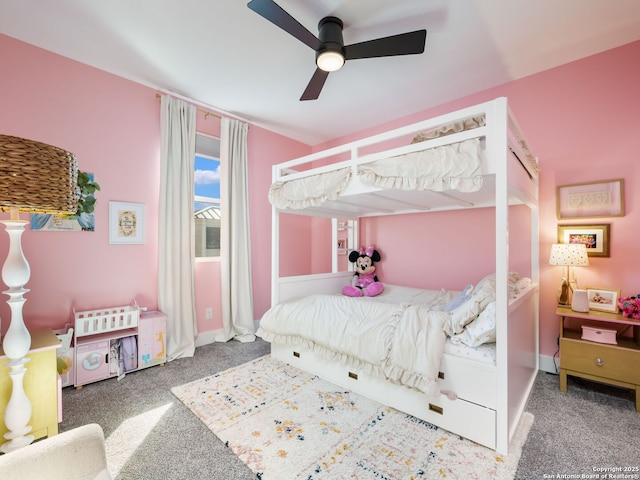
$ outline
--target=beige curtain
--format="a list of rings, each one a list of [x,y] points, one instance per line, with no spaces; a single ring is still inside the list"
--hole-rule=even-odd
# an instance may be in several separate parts
[[[221,226],[221,269],[223,330],[216,335],[215,340],[225,342],[231,339],[243,342],[255,341],[255,329],[253,315],[251,272],[251,259],[248,194],[247,143],[247,124],[231,119],[224,118],[222,122],[221,135],[221,211],[222,215]]]
[[[196,324],[194,282],[194,175],[196,124],[196,111],[195,107],[181,100],[164,95],[161,99],[161,168],[159,214],[158,275],[158,306],[167,316],[167,357],[169,361],[177,358],[193,356],[195,350]]]

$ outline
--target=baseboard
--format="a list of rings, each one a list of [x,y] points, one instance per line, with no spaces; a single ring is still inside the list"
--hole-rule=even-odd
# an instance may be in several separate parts
[[[206,332],[198,333],[195,340],[195,346],[198,347],[210,344],[215,342],[215,337],[222,334],[223,329],[217,329],[215,330],[211,330]],[[255,329],[257,330],[259,325],[260,320],[254,320]]]
[[[195,341],[195,346],[198,347],[213,343],[215,342],[215,337],[218,332],[222,332],[222,328],[217,330],[213,330],[197,334]]]
[[[554,356],[543,355],[539,355],[539,370],[549,373],[554,374],[558,374],[559,359]]]

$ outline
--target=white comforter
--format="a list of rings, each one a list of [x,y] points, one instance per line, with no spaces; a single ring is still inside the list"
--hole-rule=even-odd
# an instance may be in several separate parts
[[[406,154],[377,160],[359,165],[357,171],[363,184],[387,189],[449,191],[473,192],[482,188],[482,159],[483,151],[478,137],[461,142]],[[351,167],[347,166],[333,170],[304,177],[274,182],[270,187],[269,202],[276,207],[283,209],[301,209],[321,205],[328,200],[335,200],[349,184],[351,180]]]
[[[262,318],[257,335],[268,341],[289,344],[303,344],[331,358],[339,358],[347,364],[364,369],[368,373],[380,376],[393,382],[416,388],[430,395],[440,394],[436,381],[446,337],[442,327],[449,314],[439,309],[449,296],[447,292],[433,291],[429,294],[386,286],[385,294],[375,297],[352,298],[340,295],[312,295],[295,301],[278,304],[269,310]]]

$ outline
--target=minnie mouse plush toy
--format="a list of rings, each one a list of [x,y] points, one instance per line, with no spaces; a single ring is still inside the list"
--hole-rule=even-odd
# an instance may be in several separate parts
[[[376,268],[374,263],[381,259],[380,254],[373,245],[366,248],[361,247],[359,251],[352,251],[349,256],[349,261],[355,264],[355,272],[352,278],[352,284],[343,287],[342,291],[343,295],[354,297],[369,296],[375,296],[380,294],[384,288],[383,284],[378,281],[377,275],[374,273]]]

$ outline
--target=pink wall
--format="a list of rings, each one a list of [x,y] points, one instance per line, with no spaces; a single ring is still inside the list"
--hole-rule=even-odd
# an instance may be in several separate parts
[[[540,194],[541,354],[552,355],[557,348],[558,322],[555,313],[555,296],[562,272],[560,268],[547,265],[549,246],[556,241],[558,224],[611,224],[611,256],[607,258],[591,258],[590,267],[581,268],[578,274],[579,284],[620,288],[623,295],[634,295],[640,292],[638,249],[634,242],[640,218],[640,198],[636,195],[635,186],[640,180],[640,168],[637,161],[637,134],[640,130],[640,118],[636,108],[640,103],[640,61],[640,41],[460,99],[423,112],[314,147],[315,151],[505,95],[538,158],[542,169],[540,176]],[[603,180],[623,177],[626,187],[626,216],[620,217],[566,221],[559,222],[556,217],[556,186],[567,184]],[[414,232],[421,233],[415,215],[366,220],[361,243],[376,243],[388,254],[378,268],[386,281],[429,282],[416,277],[415,258],[420,256],[406,244]],[[452,273],[455,269],[436,258],[431,260],[427,270],[434,270],[447,286],[457,283]],[[430,219],[433,214],[429,214],[429,230],[460,228],[458,217]],[[485,261],[473,264],[464,257],[456,269],[468,271],[471,279],[476,277],[486,269]],[[462,242],[453,246],[464,255],[469,255]],[[437,244],[438,239],[428,236],[428,245]]]
[[[23,309],[28,328],[44,326],[56,328],[72,321],[72,307],[81,310],[128,304],[134,298],[143,306],[157,308],[157,265],[160,134],[159,127],[159,101],[154,90],[1,35],[0,47],[5,65],[0,81],[0,133],[37,140],[67,149],[77,155],[80,169],[94,174],[102,189],[97,195],[96,232],[39,232],[27,230],[23,236],[23,249],[31,267],[31,277],[26,287],[30,289]],[[255,310],[260,316],[270,305],[270,239],[271,209],[265,200],[270,182],[272,163],[309,153],[310,147],[252,125],[248,135],[252,232],[252,256]],[[196,269],[196,301],[198,329],[201,334],[221,327],[219,261],[198,262]],[[108,239],[108,201],[144,202],[146,209],[145,245],[110,245]],[[220,120],[198,112],[197,130],[219,136]],[[11,314],[4,299],[0,304],[1,332],[6,332]],[[8,236],[0,231],[0,257],[3,263],[8,247]],[[214,306],[214,320],[204,320],[204,308]],[[8,213],[0,213],[3,218],[8,218]]]
[[[25,232],[23,243],[32,271],[24,312],[29,326],[61,326],[71,318],[71,308],[95,308],[127,303],[133,298],[153,308],[157,304],[156,282],[159,137],[159,103],[153,90],[0,35],[0,47],[6,67],[0,79],[0,131],[57,145],[77,153],[81,169],[94,173],[101,186],[96,215],[96,233]],[[578,273],[582,285],[616,286],[625,294],[638,294],[637,246],[632,243],[638,222],[638,198],[633,188],[640,179],[636,161],[635,137],[640,127],[634,107],[640,104],[640,63],[640,42],[635,43],[485,91],[330,143],[335,144],[500,96],[506,95],[541,163],[540,245],[541,251],[541,354],[552,355],[556,348],[557,327],[554,302],[560,271],[546,265],[546,253],[556,236],[555,193],[556,185],[621,177],[626,181],[626,217],[561,223],[611,223],[611,258],[592,258],[591,266]],[[248,139],[254,309],[255,319],[262,315],[270,303],[271,208],[266,200],[273,163],[310,153],[311,147],[251,125]],[[390,278],[418,282],[415,264],[409,260],[420,258],[413,247],[402,248],[416,227],[413,216],[364,221],[362,243],[376,242],[386,254],[379,271]],[[109,200],[140,202],[147,206],[146,241],[145,245],[109,246],[107,216]],[[219,263],[206,262],[197,266],[197,288],[198,328],[203,333],[221,326],[220,316],[205,322],[203,308],[219,301]],[[295,273],[300,267],[316,268],[309,257],[309,248],[316,233],[310,221],[292,220],[296,234],[285,239],[287,256],[284,269]],[[449,285],[460,281],[448,276],[451,265],[433,263],[429,266]],[[8,325],[8,306],[0,302],[3,333]],[[441,229],[453,227],[445,215],[436,214]],[[0,251],[7,252],[7,235],[0,235]],[[198,128],[207,129],[211,118],[203,124],[199,117]],[[463,242],[457,248],[464,251],[467,244]]]
[[[72,320],[72,306],[79,310],[129,304],[135,297],[139,304],[151,307],[157,307],[156,279],[158,191],[159,125],[158,101],[150,89],[0,35],[0,45],[5,66],[0,82],[0,129],[3,133],[37,140],[69,150],[77,155],[80,169],[94,174],[102,189],[97,195],[96,232],[47,232],[27,230],[23,236],[23,249],[32,269],[23,313],[28,326],[60,326]],[[142,245],[109,245],[108,226],[108,200],[145,203],[146,207],[146,243]],[[0,308],[3,332],[8,328],[10,316],[8,308],[2,301]],[[3,232],[0,236],[0,254],[4,259],[8,246],[7,236]],[[21,217],[28,221],[28,214]]]
[[[248,140],[250,207],[253,289],[254,303],[254,318],[258,320],[271,305],[271,206],[267,199],[272,176],[271,168],[273,164],[305,155],[310,153],[310,147],[251,125]],[[284,274],[293,275],[298,264],[310,260],[301,260],[300,252],[305,252],[305,245],[310,245],[311,231],[309,220],[302,216],[295,216],[295,219],[283,220],[282,229],[294,228],[296,233],[284,236],[281,251],[287,252],[290,257],[293,271],[283,268]]]
[[[413,286],[418,288],[461,290],[467,283],[474,283],[495,270],[495,217],[493,209],[478,209],[455,212],[433,212],[429,214],[412,214],[384,217],[372,217],[361,220],[362,245],[375,244],[382,257],[376,268],[380,281],[392,284]],[[525,207],[512,207],[510,215],[511,234],[510,238],[511,270],[519,272],[523,275],[530,275],[529,212]]]

